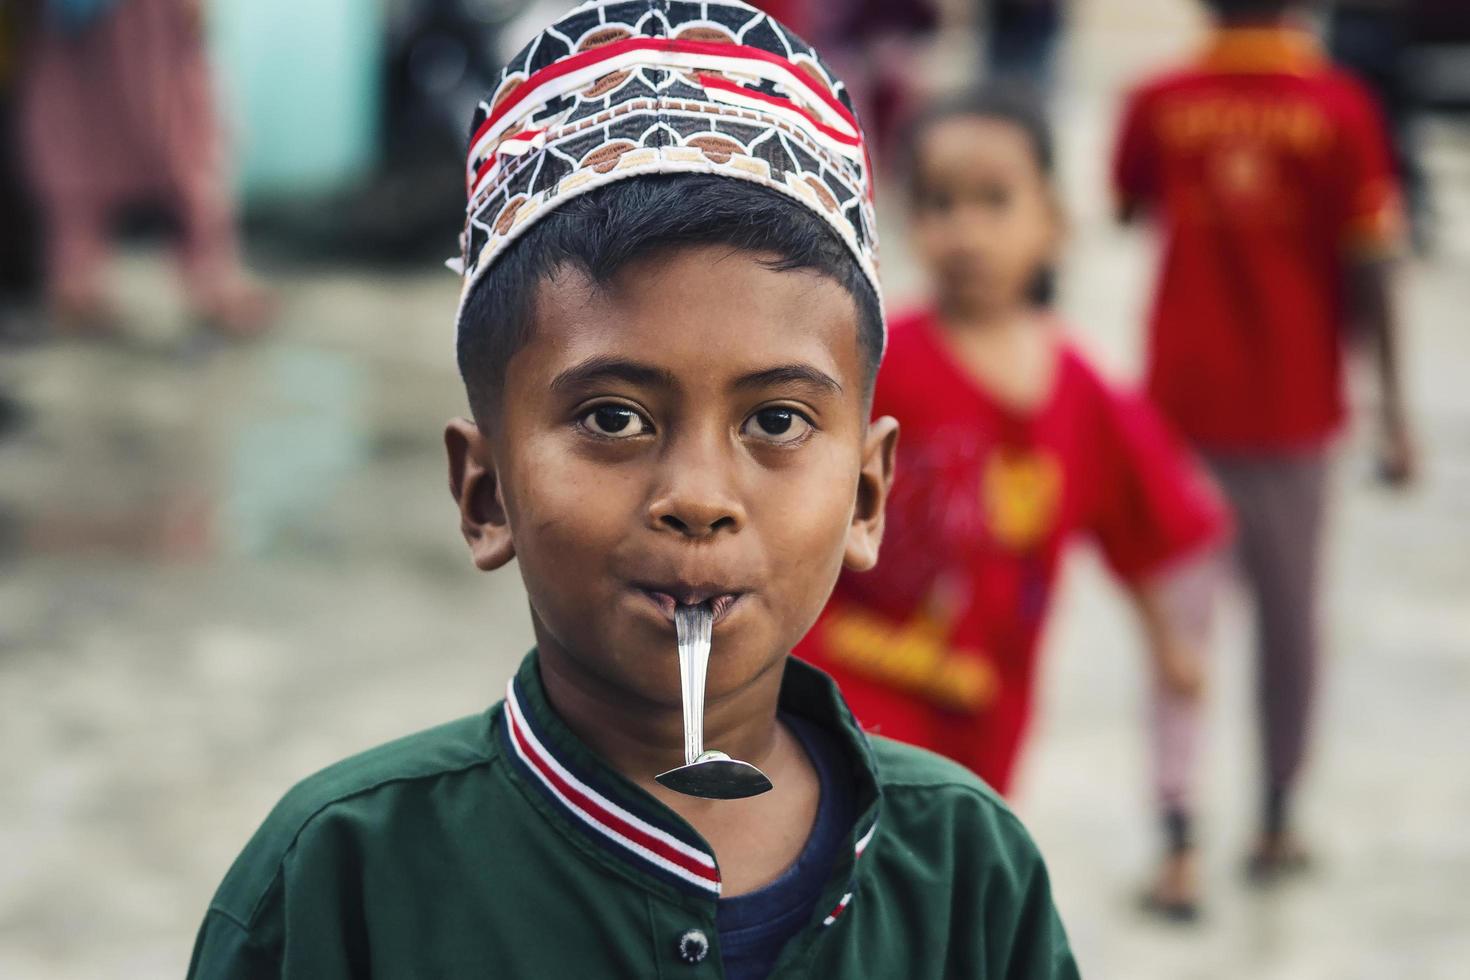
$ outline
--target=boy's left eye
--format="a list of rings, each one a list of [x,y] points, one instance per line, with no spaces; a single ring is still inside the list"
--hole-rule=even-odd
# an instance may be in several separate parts
[[[742,434],[768,442],[782,444],[800,441],[812,428],[811,423],[799,412],[793,409],[781,407],[760,409],[747,419],[742,429]]]

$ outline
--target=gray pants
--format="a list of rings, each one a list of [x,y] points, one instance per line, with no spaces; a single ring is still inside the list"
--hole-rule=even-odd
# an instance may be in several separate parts
[[[1320,450],[1292,455],[1205,455],[1205,459],[1235,511],[1237,524],[1236,555],[1255,609],[1258,667],[1256,680],[1267,788],[1274,793],[1287,794],[1298,776],[1305,755],[1315,692],[1319,641],[1318,600],[1328,467],[1328,452]]]

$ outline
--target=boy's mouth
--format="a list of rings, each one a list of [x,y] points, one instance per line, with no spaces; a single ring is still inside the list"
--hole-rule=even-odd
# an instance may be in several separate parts
[[[721,591],[716,587],[656,587],[640,585],[636,588],[650,599],[671,625],[674,621],[676,607],[683,605],[706,605],[711,611],[714,625],[718,625],[738,604],[746,593],[739,591]]]

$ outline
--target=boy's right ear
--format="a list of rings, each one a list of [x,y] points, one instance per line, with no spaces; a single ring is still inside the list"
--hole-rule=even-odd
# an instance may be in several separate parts
[[[886,503],[893,481],[899,425],[893,417],[883,416],[871,421],[866,436],[855,504],[844,555],[844,566],[854,571],[868,571],[876,565],[883,533]]]
[[[447,424],[444,437],[448,457],[450,490],[460,510],[462,532],[470,548],[473,561],[481,571],[490,571],[502,567],[514,557],[514,546],[489,443],[474,421],[457,417]]]

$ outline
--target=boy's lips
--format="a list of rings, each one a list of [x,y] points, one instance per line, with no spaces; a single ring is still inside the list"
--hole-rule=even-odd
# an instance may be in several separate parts
[[[729,615],[747,593],[743,590],[735,590],[720,586],[657,586],[638,584],[634,588],[649,599],[668,622],[673,624],[676,606],[683,605],[708,604],[713,615],[713,625],[717,625]]]

